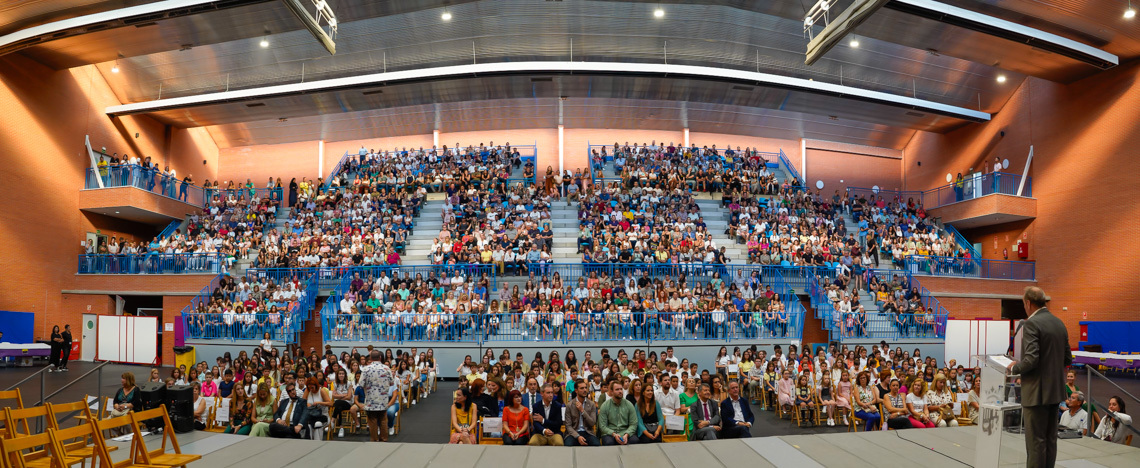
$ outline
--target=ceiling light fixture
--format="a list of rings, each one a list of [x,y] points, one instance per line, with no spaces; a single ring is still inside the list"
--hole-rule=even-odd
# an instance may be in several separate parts
[[[268,48],[270,44],[268,40],[263,38],[259,43],[260,47],[264,48]]]
[[[117,62],[112,66],[111,71],[113,73],[118,73],[120,72],[120,68],[118,67]]]
[[[654,17],[659,18],[663,18],[665,14],[664,10],[660,8],[657,8],[654,12]]]
[[[849,46],[852,48],[859,48],[860,44],[860,41],[856,38],[853,37],[849,42]]]
[[[1005,75],[999,75],[996,77],[996,81],[999,83],[1005,83],[1007,79]]]
[[[1136,15],[1136,11],[1131,5],[1130,0],[1128,2],[1128,7],[1125,11],[1123,15],[1124,19],[1131,19],[1135,17]]]
[[[444,12],[441,16],[442,20],[445,21],[450,21],[452,18],[452,14],[448,12]]]

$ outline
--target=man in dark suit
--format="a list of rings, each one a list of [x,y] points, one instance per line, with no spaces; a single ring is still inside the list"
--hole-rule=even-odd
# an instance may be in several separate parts
[[[554,389],[552,384],[546,383],[542,388],[542,398],[531,407],[532,423],[532,435],[527,445],[534,446],[563,446],[564,442],[561,432],[561,428],[563,424],[562,409],[562,404],[554,400]]]
[[[1022,412],[1029,468],[1051,468],[1055,465],[1057,452],[1058,426],[1057,407],[1065,398],[1064,369],[1073,362],[1065,324],[1046,308],[1049,299],[1041,288],[1031,286],[1026,288],[1023,298],[1023,303],[1029,318],[1022,323],[1015,334],[1021,333],[1020,361],[1009,364],[1009,372],[1020,375]]]
[[[694,429],[692,437],[693,440],[717,440],[717,435],[721,430],[721,422],[720,409],[716,401],[711,400],[711,390],[708,384],[701,384],[698,396],[699,400],[690,408],[691,415],[690,418],[692,420]]]
[[[307,414],[305,402],[298,395],[294,384],[287,384],[286,389],[287,398],[282,399],[277,410],[274,415],[274,422],[269,425],[269,436],[275,438],[292,438],[297,439],[301,438],[301,431],[305,427]]]
[[[736,381],[730,381],[728,391],[730,397],[721,402],[719,410],[723,427],[720,437],[724,439],[743,438],[751,438],[750,429],[754,421],[754,416],[747,400],[740,396],[740,384]]]
[[[566,406],[566,436],[564,440],[564,446],[600,446],[600,441],[594,432],[598,415],[598,407],[590,395],[590,390],[584,379],[579,378],[575,381],[575,395]]]

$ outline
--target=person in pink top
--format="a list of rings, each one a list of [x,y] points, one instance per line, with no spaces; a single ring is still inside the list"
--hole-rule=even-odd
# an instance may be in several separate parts
[[[847,419],[851,409],[852,384],[850,374],[847,370],[843,370],[841,374],[841,378],[837,386],[838,388],[836,399],[836,407],[842,414],[842,420],[841,425],[846,426],[849,424]]]
[[[792,372],[789,370],[784,370],[782,376],[777,385],[778,401],[781,407],[794,405],[794,382],[792,379]]]

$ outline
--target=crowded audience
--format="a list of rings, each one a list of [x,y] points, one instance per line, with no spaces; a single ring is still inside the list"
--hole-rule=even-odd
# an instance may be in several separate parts
[[[518,184],[491,190],[478,190],[479,185],[474,183],[459,185],[452,183],[446,189],[447,194],[441,215],[443,222],[440,233],[433,241],[429,254],[432,265],[479,264],[494,264],[499,274],[522,273],[528,272],[528,263],[550,263],[553,239],[550,206],[558,191],[545,191],[534,185]]]

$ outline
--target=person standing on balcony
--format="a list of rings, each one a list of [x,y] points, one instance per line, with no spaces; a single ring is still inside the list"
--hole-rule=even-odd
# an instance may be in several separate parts
[[[187,191],[189,186],[193,185],[192,174],[188,174],[187,176],[183,178],[179,191],[179,200],[188,201],[188,196]]]

